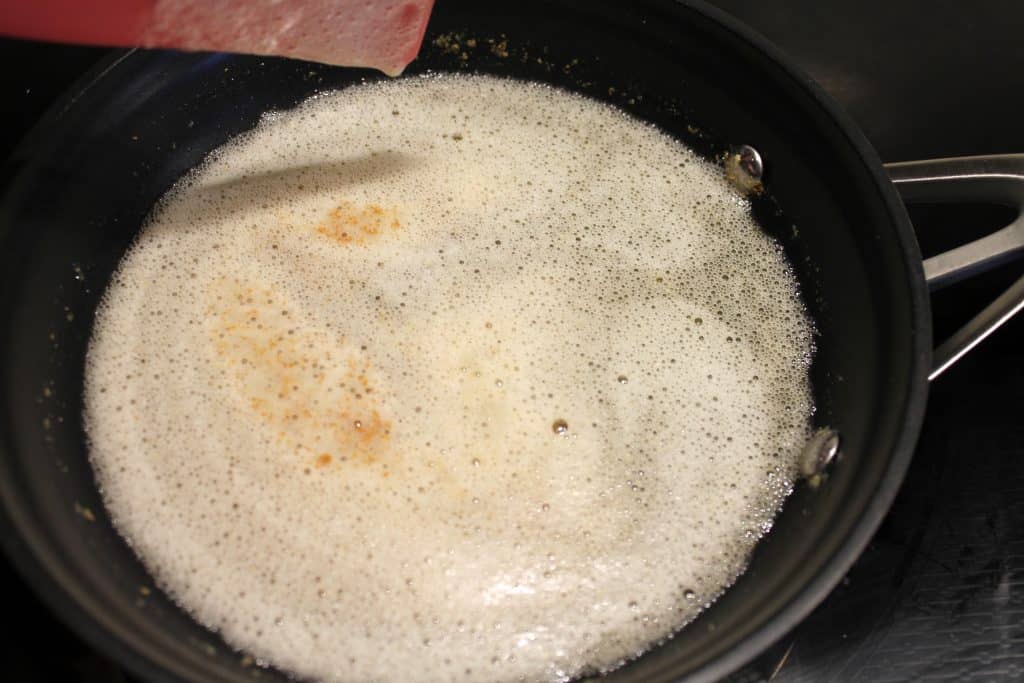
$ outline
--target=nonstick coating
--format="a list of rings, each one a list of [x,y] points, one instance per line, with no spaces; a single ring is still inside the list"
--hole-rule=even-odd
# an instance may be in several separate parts
[[[468,70],[548,82],[606,100],[679,136],[709,156],[739,142],[754,145],[766,159],[770,195],[755,206],[763,223],[786,246],[820,334],[812,371],[818,404],[817,422],[842,431],[842,457],[818,491],[800,484],[735,586],[678,636],[607,677],[612,680],[711,680],[733,670],[781,637],[827,595],[866,544],[898,488],[918,432],[926,395],[926,371],[930,362],[930,318],[917,246],[902,206],[867,141],[828,98],[762,39],[702,3],[515,2],[498,8],[490,3],[442,1],[434,12],[422,56],[409,71]],[[148,679],[213,681],[284,680],[282,673],[255,668],[161,594],[104,514],[88,461],[81,421],[83,360],[96,304],[117,263],[156,200],[179,176],[230,137],[255,125],[265,111],[288,108],[314,93],[377,77],[372,73],[280,60],[218,55],[134,52],[111,59],[77,86],[24,142],[6,168],[0,215],[0,488],[3,504],[0,526],[6,551],[37,590],[80,633]]]

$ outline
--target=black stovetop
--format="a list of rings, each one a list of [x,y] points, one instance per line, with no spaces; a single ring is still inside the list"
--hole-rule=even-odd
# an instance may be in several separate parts
[[[917,452],[899,496],[875,538],[839,588],[799,627],[749,666],[729,679],[731,683],[830,681],[896,682],[926,680],[985,681],[1024,680],[1024,316],[1019,316],[933,383],[926,418]],[[1017,0],[862,0],[854,4],[837,0],[718,0],[714,3],[748,22],[787,51],[852,114],[886,161],[970,154],[1024,152],[1024,54],[1018,31],[1024,23],[1024,5]],[[0,562],[8,634],[2,645],[3,680],[99,683],[134,680],[120,667],[86,645],[54,618],[6,563]],[[45,109],[76,78],[105,52],[101,50],[0,41],[0,88],[5,104],[0,131],[0,154],[6,154]],[[981,233],[1007,218],[1006,210],[973,206],[919,207],[911,211],[926,255]],[[992,273],[933,295],[936,336],[941,338],[970,317],[1024,271],[1020,260]]]

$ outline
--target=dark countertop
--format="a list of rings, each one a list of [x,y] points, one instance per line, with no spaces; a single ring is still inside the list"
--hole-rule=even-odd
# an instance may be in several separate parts
[[[1019,316],[934,383],[919,447],[903,488],[879,533],[842,585],[799,628],[731,680],[796,682],[811,681],[1024,680],[1024,316]],[[788,52],[850,112],[886,161],[958,155],[1024,151],[1024,53],[1020,38],[1024,5],[1015,0],[987,1],[924,0],[840,2],[832,0],[717,0],[717,5],[747,21]],[[18,630],[3,641],[4,680],[131,681],[114,663],[90,649],[51,616],[5,562],[0,564],[10,624]],[[6,65],[0,79],[6,105],[0,135],[0,152],[6,153],[56,96],[103,54],[102,50],[0,41],[0,57]],[[916,208],[912,212],[926,255],[997,226],[1007,211],[968,206]],[[976,280],[934,294],[936,336],[948,335],[1024,271],[1021,260]]]

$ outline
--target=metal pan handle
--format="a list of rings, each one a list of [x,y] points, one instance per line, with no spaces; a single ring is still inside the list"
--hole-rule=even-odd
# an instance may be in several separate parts
[[[932,290],[989,270],[1024,250],[1024,154],[950,158],[885,164],[889,175],[907,203],[971,201],[1007,205],[1017,208],[1018,215],[1013,222],[993,233],[925,260],[924,265],[925,280]],[[1024,275],[1008,289],[936,349],[929,379],[933,380],[1024,307]]]

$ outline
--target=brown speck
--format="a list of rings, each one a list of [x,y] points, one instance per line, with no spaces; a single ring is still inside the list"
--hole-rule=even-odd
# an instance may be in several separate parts
[[[77,514],[90,523],[95,522],[95,516],[91,509],[87,507],[83,506],[80,503],[76,502],[74,504],[74,509]]]
[[[562,419],[556,419],[552,425],[552,429],[554,433],[559,435],[563,435],[567,433],[569,428],[566,420]]]
[[[344,201],[329,213],[327,218],[316,228],[316,232],[341,244],[353,244],[365,245],[372,239],[379,238],[387,229],[398,230],[401,226],[395,209],[373,204],[358,207],[350,202]]]

